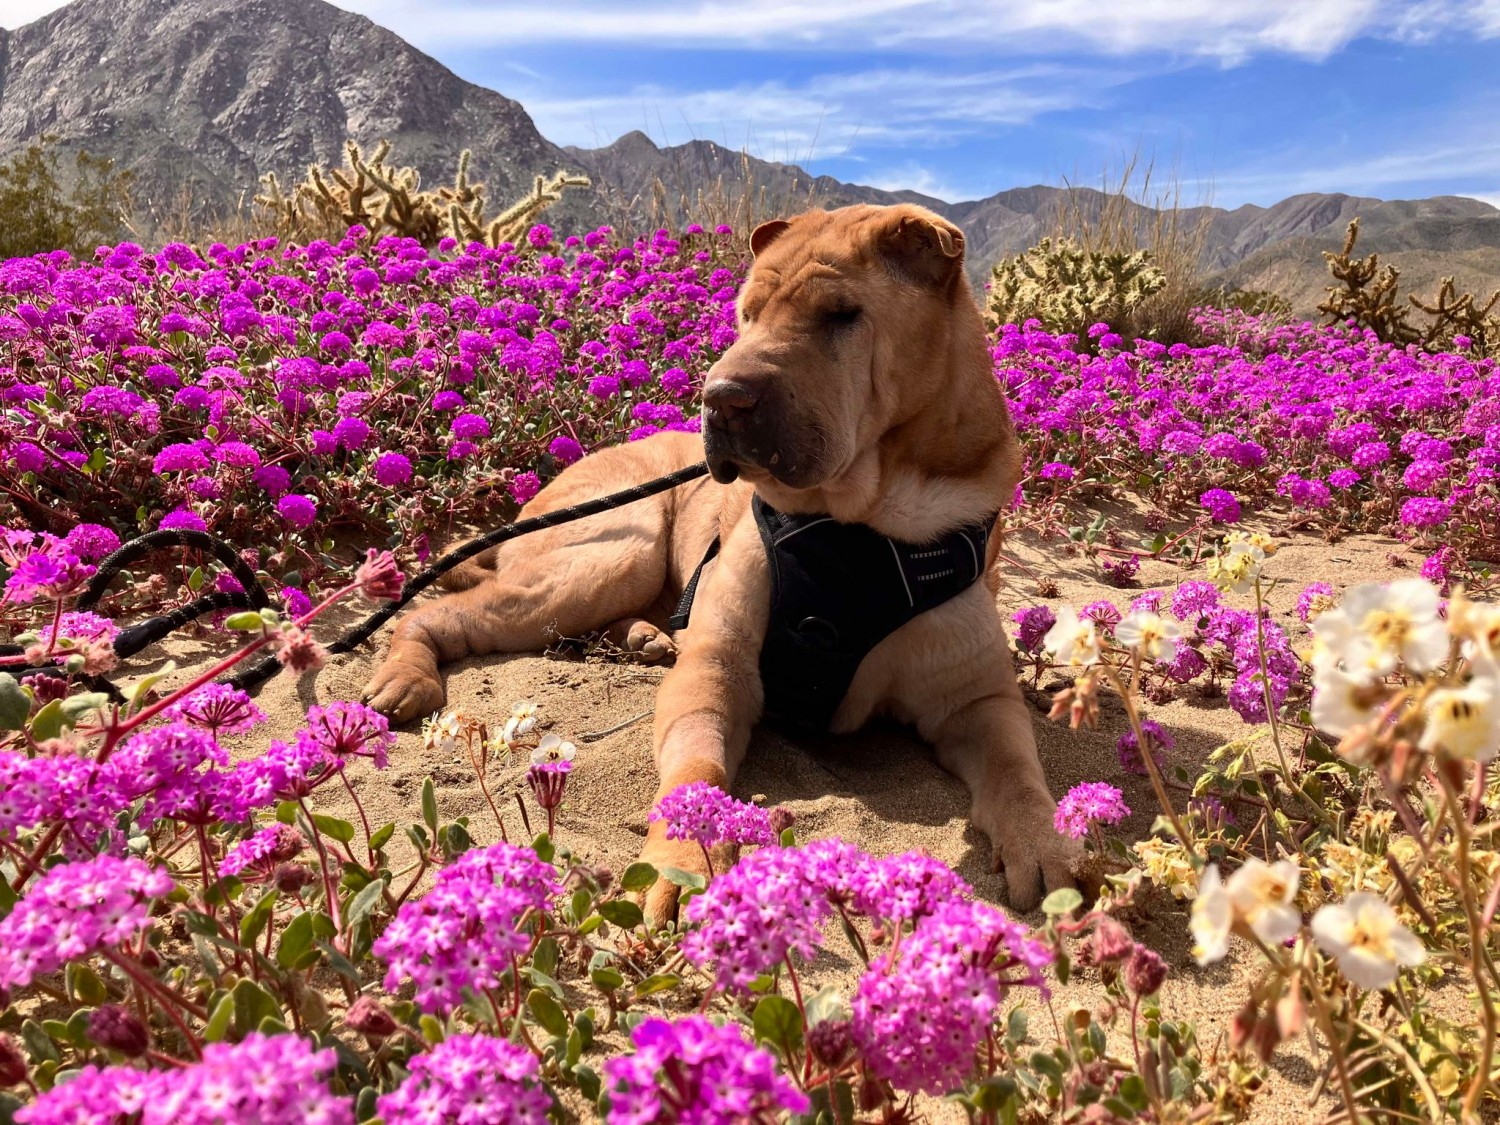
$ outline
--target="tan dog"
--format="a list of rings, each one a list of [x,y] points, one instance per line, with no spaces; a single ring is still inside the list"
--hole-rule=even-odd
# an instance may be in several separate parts
[[[770,580],[767,554],[749,511],[752,490],[782,513],[823,513],[905,542],[922,543],[992,515],[1009,500],[1018,481],[1018,448],[963,267],[963,235],[957,228],[924,208],[854,206],[762,224],[752,235],[753,266],[739,299],[739,336],[705,380],[704,438],[672,432],[592,454],[559,475],[521,513],[533,516],[657,477],[707,457],[713,476],[619,510],[516,540],[454,574],[468,589],[411,612],[396,628],[388,657],[367,687],[366,700],[398,721],[433,712],[445,702],[438,666],[470,653],[538,651],[551,637],[607,628],[624,647],[660,657],[674,646],[661,627],[716,533],[723,549],[700,583],[690,626],[676,638],[677,660],[659,690],[653,734],[662,795],[689,781],[729,786],[764,706],[758,659],[769,623]],[[1049,889],[1068,884],[1077,848],[1053,830],[1054,811],[994,600],[996,542],[992,537],[982,581],[893,631],[864,658],[831,723],[835,732],[853,731],[879,712],[912,725],[972,792],[972,820],[992,841],[995,869],[1004,868],[1011,905],[1026,911]],[[641,857],[657,865],[705,872],[697,846],[668,841],[654,822]],[[662,882],[647,897],[648,914],[659,920],[672,913],[676,888]]]

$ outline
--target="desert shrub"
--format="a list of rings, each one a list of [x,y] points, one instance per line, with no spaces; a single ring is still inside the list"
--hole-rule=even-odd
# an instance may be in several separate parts
[[[1035,319],[1051,333],[1073,334],[1084,340],[1093,325],[1103,322],[1117,329],[1131,324],[1135,313],[1151,296],[1165,288],[1166,276],[1154,263],[1149,251],[1111,252],[1089,251],[1074,241],[1045,238],[1036,246],[995,266],[985,307],[991,325],[1020,324]]]
[[[1201,306],[1222,310],[1236,310],[1267,322],[1282,324],[1290,323],[1293,319],[1292,306],[1286,298],[1272,291],[1239,288],[1231,290],[1221,288],[1204,293]]]
[[[129,172],[116,171],[112,161],[83,152],[76,153],[72,177],[64,177],[55,137],[45,136],[27,146],[0,167],[0,259],[30,255],[60,248],[88,254],[99,243],[116,241],[126,234],[132,176]]]
[[[388,235],[414,239],[424,246],[434,246],[445,237],[462,243],[480,242],[492,248],[520,241],[546,208],[561,198],[566,189],[590,185],[586,176],[559,172],[550,178],[537,176],[529,194],[490,217],[485,186],[469,180],[470,151],[461,152],[453,183],[424,192],[417,168],[388,163],[391,144],[382,140],[368,157],[353,140],[346,142],[343,168],[310,167],[306,179],[287,192],[273,172],[261,177],[262,192],[253,199],[275,233],[303,240],[337,238],[354,225],[364,228],[373,239]]]
[[[1359,232],[1358,216],[1348,226],[1342,250],[1322,252],[1330,274],[1337,284],[1326,287],[1328,297],[1317,309],[1333,322],[1350,322],[1374,332],[1381,341],[1397,345],[1420,344],[1429,350],[1456,347],[1480,354],[1495,354],[1500,347],[1500,288],[1484,302],[1467,292],[1457,293],[1453,276],[1443,278],[1438,295],[1430,302],[1409,294],[1404,304],[1399,297],[1399,270],[1389,263],[1381,270],[1377,252],[1361,257],[1354,256]],[[1411,320],[1413,310],[1427,315],[1425,324]]]

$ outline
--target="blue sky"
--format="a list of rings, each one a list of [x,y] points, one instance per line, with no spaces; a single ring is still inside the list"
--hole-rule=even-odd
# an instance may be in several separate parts
[[[711,0],[560,0],[544,5],[497,0],[336,0],[390,28],[461,74],[522,102],[547,137],[561,144],[598,145],[635,128],[668,145],[700,137],[847,180],[959,200],[1033,183],[1096,183],[1138,150],[1181,183],[1184,203],[1266,204],[1303,191],[1339,191],[1393,198],[1462,193],[1500,204],[1500,0],[954,0]],[[54,0],[4,0],[0,23],[12,27],[60,5]]]

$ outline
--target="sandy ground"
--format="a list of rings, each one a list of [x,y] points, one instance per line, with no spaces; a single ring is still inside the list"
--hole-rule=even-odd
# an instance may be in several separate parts
[[[986,898],[1003,903],[1003,879],[988,872],[989,845],[966,824],[967,793],[914,737],[899,729],[871,729],[852,737],[790,740],[771,730],[758,731],[734,794],[788,807],[796,813],[799,839],[838,835],[876,854],[922,849],[950,864]],[[655,785],[650,748],[650,712],[661,669],[540,656],[471,658],[448,668],[449,702],[489,721],[501,722],[516,699],[537,701],[548,728],[578,743],[579,751],[557,835],[585,859],[620,870],[638,854]],[[469,761],[424,750],[419,731],[406,728],[384,774],[362,766],[351,773],[372,824],[418,822],[423,777],[432,776],[445,821],[466,814],[477,842],[490,843],[499,837]],[[1162,1000],[1169,1018],[1195,1020],[1204,1049],[1211,1049],[1245,995],[1243,981],[1253,963],[1243,948],[1219,966],[1199,970],[1190,958],[1185,908],[1156,909],[1135,934],[1165,956],[1172,969]],[[1146,562],[1130,590],[1107,587],[1089,559],[1059,556],[1062,544],[1023,538],[1005,544],[1010,556],[1025,567],[1005,564],[1006,584],[998,601],[1005,613],[1042,602],[1056,607],[1110,597],[1121,607],[1143,589],[1171,590],[1182,579],[1204,577],[1164,563]],[[1105,780],[1121,787],[1134,814],[1118,831],[1128,840],[1149,831],[1155,805],[1146,779],[1122,774],[1113,744],[1126,725],[1119,706],[1106,706],[1101,730],[1074,732],[1045,718],[1045,701],[1038,695],[1035,732],[1052,791],[1058,798],[1079,781]],[[1307,582],[1326,580],[1338,590],[1358,582],[1397,576],[1386,557],[1402,545],[1367,535],[1331,545],[1319,537],[1294,533],[1267,566],[1267,575],[1285,580],[1272,598],[1276,614],[1297,639],[1305,635],[1291,608]],[[283,675],[263,688],[258,701],[271,717],[270,737],[289,736],[310,703],[356,698],[378,654],[373,650],[335,660],[318,675],[297,681]],[[1182,699],[1147,710],[1176,736],[1175,760],[1192,769],[1208,751],[1246,729],[1225,703],[1189,688]],[[1251,1120],[1308,1122],[1321,1116],[1307,1104],[1315,1073],[1304,1042],[1282,1047]],[[1055,1013],[1103,1002],[1096,972],[1087,969],[1052,994]],[[810,973],[813,981],[852,984],[855,972],[838,937]],[[523,771],[517,767],[490,777],[514,839],[520,829],[513,796]],[[222,648],[217,640],[177,641],[178,675]],[[355,819],[347,794],[329,789],[316,801],[318,810]],[[1045,575],[1057,584],[1059,597],[1038,598],[1037,579]],[[933,1107],[934,1119],[963,1119],[950,1107]],[[1032,1028],[1050,1027],[1050,1017],[1039,1007]],[[639,721],[608,734],[597,735],[639,715]]]

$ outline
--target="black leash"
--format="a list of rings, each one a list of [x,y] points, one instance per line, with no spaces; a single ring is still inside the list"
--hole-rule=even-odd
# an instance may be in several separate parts
[[[128,541],[102,561],[78,602],[78,611],[92,611],[112,582],[129,563],[165,546],[193,547],[210,552],[234,574],[244,591],[219,591],[202,596],[173,611],[120,630],[113,645],[116,656],[124,660],[205,614],[230,609],[264,609],[271,601],[250,566],[230,544],[204,532],[188,530],[158,530]],[[379,608],[326,649],[333,655],[351,652],[450,569],[492,547],[521,536],[620,508],[685,484],[708,473],[707,465],[701,462],[652,480],[602,497],[494,529],[448,553],[405,583],[401,599]],[[272,677],[282,667],[275,656],[268,656],[226,681],[241,690],[255,687]],[[124,697],[110,680],[98,676],[85,678],[92,690],[105,692],[117,703]],[[19,678],[58,673],[55,664],[21,669]],[[0,646],[0,655],[20,655],[24,650],[20,646]]]

